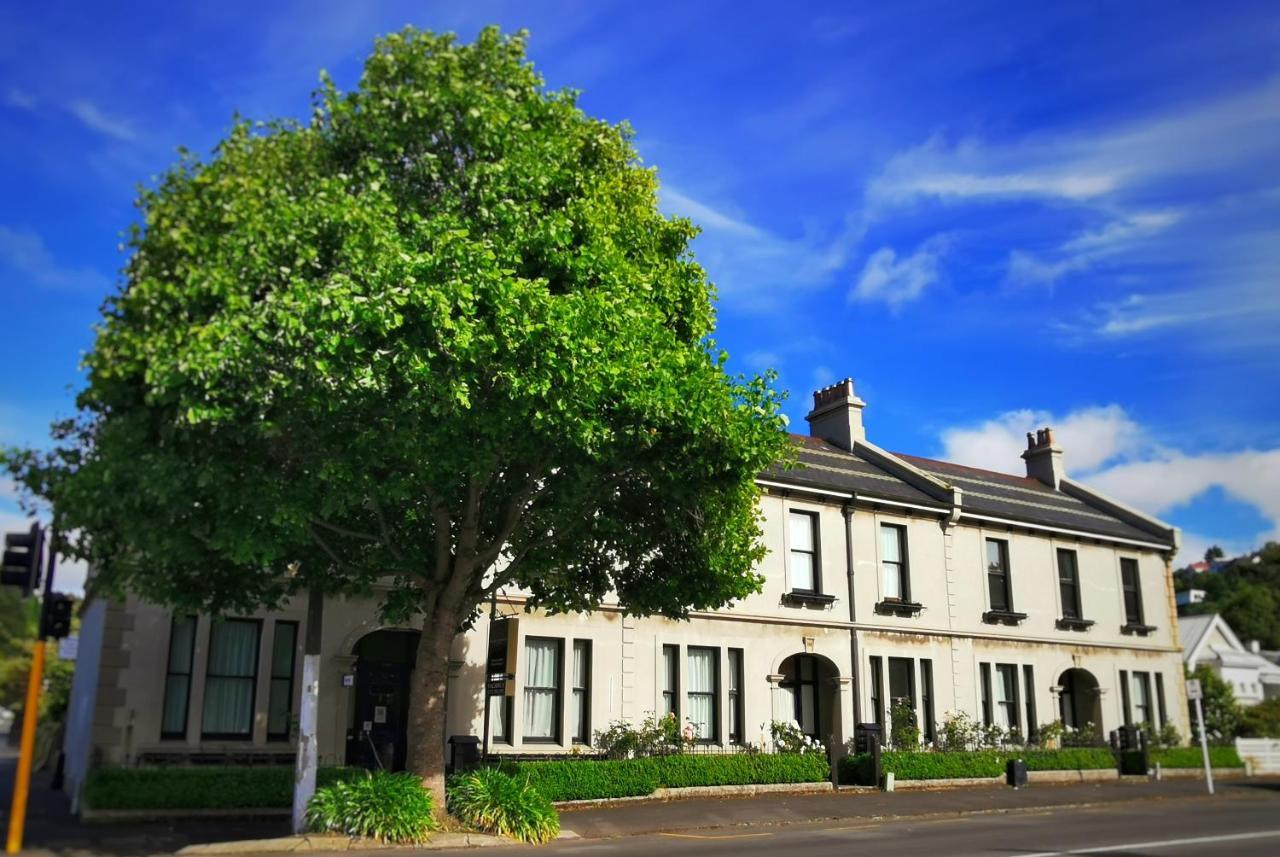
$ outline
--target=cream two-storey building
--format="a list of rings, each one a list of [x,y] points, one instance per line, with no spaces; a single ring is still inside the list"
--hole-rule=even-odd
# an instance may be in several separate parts
[[[792,720],[840,753],[859,722],[887,725],[895,703],[913,707],[927,741],[952,711],[1026,735],[1050,720],[1108,730],[1128,723],[1173,724],[1186,736],[1186,708],[1170,571],[1178,540],[1177,529],[1099,495],[1064,475],[1061,451],[1047,428],[1027,437],[1025,478],[888,452],[866,440],[861,402],[849,380],[815,393],[808,437],[797,436],[798,466],[760,475],[765,544],[762,591],[725,608],[679,621],[627,617],[608,603],[595,613],[551,616],[524,612],[520,592],[511,591],[454,644],[447,735],[487,737],[494,753],[589,753],[594,733],[614,722],[673,712],[711,745],[760,744],[772,720]],[[90,765],[293,756],[305,609],[301,600],[282,611],[210,621],[130,599],[125,603],[93,602],[86,611],[67,739],[69,777],[73,789]],[[417,631],[380,625],[374,601],[336,600],[326,604],[321,665],[319,737],[321,762],[399,765],[405,753],[404,725]],[[486,734],[486,672],[510,676],[494,682]]]

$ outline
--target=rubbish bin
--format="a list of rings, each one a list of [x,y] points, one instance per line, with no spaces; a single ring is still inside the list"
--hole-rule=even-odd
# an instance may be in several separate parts
[[[1008,785],[1017,788],[1027,785],[1028,781],[1028,775],[1026,763],[1020,759],[1009,759],[1006,765],[1006,781]]]
[[[455,735],[448,739],[450,750],[450,769],[457,771],[476,765],[480,759],[480,740],[477,736],[463,735]]]

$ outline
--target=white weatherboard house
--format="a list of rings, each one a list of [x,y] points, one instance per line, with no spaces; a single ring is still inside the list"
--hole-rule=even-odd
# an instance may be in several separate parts
[[[760,743],[771,720],[792,720],[840,753],[859,722],[886,724],[890,707],[901,700],[916,710],[926,741],[953,710],[1024,734],[1056,718],[1071,726],[1171,722],[1187,735],[1186,708],[1170,565],[1179,540],[1176,529],[1099,495],[1064,475],[1062,452],[1047,429],[1029,437],[1023,477],[883,451],[865,439],[862,403],[848,380],[815,393],[808,437],[795,436],[800,466],[760,474],[765,543],[763,590],[724,609],[696,614],[687,621],[629,618],[608,602],[596,613],[552,616],[523,612],[523,595],[514,589],[498,599],[499,624],[483,619],[455,640],[446,734],[482,737],[486,663],[490,643],[513,678],[496,686],[489,736],[495,752],[559,754],[589,750],[594,732],[617,720],[639,721],[649,713],[674,712],[714,747]],[[283,610],[214,620],[184,615],[132,598],[120,604],[97,601],[87,609],[67,743],[69,780],[74,789],[91,765],[292,758],[306,605],[301,598]],[[415,665],[416,629],[381,625],[373,601],[333,600],[324,619],[319,727],[322,764],[403,764],[409,676]]]
[[[1228,623],[1219,614],[1206,614],[1178,618],[1180,635],[1184,645],[1184,660],[1188,669],[1193,670],[1202,665],[1208,665],[1211,670],[1230,685],[1237,701],[1244,705],[1254,705],[1266,699],[1280,697],[1280,666],[1263,656],[1256,641],[1247,645],[1243,644]]]

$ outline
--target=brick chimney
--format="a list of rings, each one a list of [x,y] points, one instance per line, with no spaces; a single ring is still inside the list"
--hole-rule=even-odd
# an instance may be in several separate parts
[[[1052,428],[1046,427],[1033,432],[1027,432],[1027,450],[1020,455],[1026,462],[1027,477],[1034,478],[1055,489],[1059,488],[1061,480],[1065,475],[1063,467],[1063,450],[1055,444]]]
[[[827,441],[845,450],[852,450],[855,441],[865,441],[866,435],[862,420],[862,411],[866,403],[856,396],[852,379],[846,378],[838,383],[814,392],[814,407],[806,418],[810,425],[810,435]]]

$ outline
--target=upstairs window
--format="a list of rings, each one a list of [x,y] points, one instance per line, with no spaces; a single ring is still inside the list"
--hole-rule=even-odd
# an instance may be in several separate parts
[[[1012,602],[1008,556],[1008,541],[996,539],[986,539],[987,576],[990,604],[990,610],[995,611],[1012,611]]]
[[[1057,549],[1058,574],[1061,602],[1062,618],[1078,620],[1083,618],[1081,604],[1077,558],[1076,551],[1065,549]]]
[[[803,592],[819,592],[819,582],[817,558],[818,528],[817,515],[811,512],[791,511],[789,515],[789,554],[790,586],[792,590]]]
[[[1126,624],[1130,625],[1139,626],[1144,624],[1140,584],[1137,559],[1121,558],[1121,568],[1122,586]]]
[[[906,545],[906,531],[904,527],[890,524],[880,524],[882,586],[883,599],[895,601],[910,601]]]

